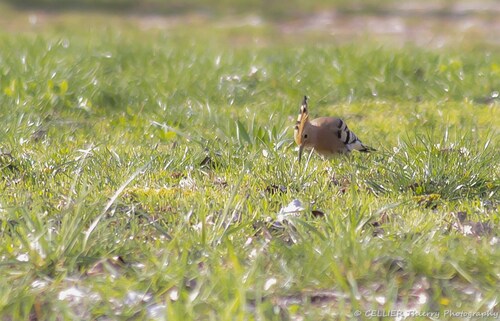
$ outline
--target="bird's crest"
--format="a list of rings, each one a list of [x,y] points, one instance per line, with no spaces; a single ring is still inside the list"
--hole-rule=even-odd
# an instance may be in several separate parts
[[[307,100],[308,100],[307,96],[304,96],[304,98],[302,102],[297,120],[294,129],[294,134],[295,142],[299,145],[301,145],[302,141],[302,133],[307,122],[309,117]]]

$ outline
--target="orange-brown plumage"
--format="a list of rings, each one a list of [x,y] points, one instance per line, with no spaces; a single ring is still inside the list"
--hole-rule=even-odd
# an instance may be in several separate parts
[[[348,153],[352,150],[357,150],[361,152],[365,152],[374,151],[374,149],[365,145],[358,139],[354,133],[350,131],[344,121],[338,118],[332,117],[320,117],[309,121],[307,98],[306,95],[302,102],[294,131],[294,137],[295,141],[299,147],[299,163],[301,159],[303,149],[314,149],[319,155],[328,156],[339,154]]]

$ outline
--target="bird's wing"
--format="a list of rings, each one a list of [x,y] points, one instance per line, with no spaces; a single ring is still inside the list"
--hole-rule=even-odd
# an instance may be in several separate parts
[[[320,128],[324,128],[327,130],[320,130],[320,134],[317,139],[319,144],[323,146],[328,145],[329,149],[334,153],[349,152],[353,150],[357,150],[361,152],[366,152],[373,151],[374,149],[363,144],[355,134],[350,130],[342,119],[330,117],[321,117],[311,121],[312,124]]]

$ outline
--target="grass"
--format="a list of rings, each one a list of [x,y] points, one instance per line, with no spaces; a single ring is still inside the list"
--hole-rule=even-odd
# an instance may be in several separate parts
[[[499,258],[498,242],[499,168],[499,104],[495,93],[500,87],[499,48],[474,40],[435,50],[408,45],[400,47],[369,40],[343,44],[327,41],[330,36],[315,32],[284,36],[272,25],[226,27],[214,21],[145,31],[125,19],[90,15],[62,19],[37,31],[1,32],[0,74],[0,277],[0,314],[3,319],[201,319],[350,319],[358,311],[380,310],[439,312],[444,320],[447,312],[498,312]],[[339,115],[365,143],[379,150],[371,155],[356,154],[327,161],[313,155],[299,166],[291,132],[302,95],[309,95],[312,115]],[[298,216],[281,216],[279,211],[296,198],[304,207]]]

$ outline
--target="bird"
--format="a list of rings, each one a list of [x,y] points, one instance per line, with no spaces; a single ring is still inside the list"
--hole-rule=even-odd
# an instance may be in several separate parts
[[[294,138],[299,148],[298,162],[300,163],[302,155],[304,149],[312,149],[324,157],[328,157],[339,154],[346,154],[354,150],[362,152],[371,152],[376,150],[363,144],[352,131],[350,131],[346,124],[342,119],[333,117],[319,117],[309,121],[308,97],[304,96],[296,123],[294,129]]]

